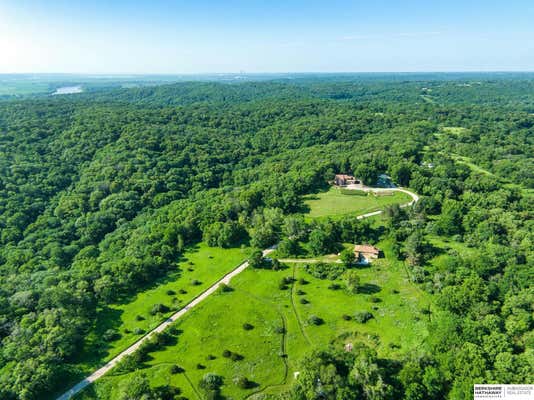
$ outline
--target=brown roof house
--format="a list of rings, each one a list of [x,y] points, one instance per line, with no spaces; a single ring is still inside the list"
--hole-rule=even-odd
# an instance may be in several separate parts
[[[358,179],[351,175],[341,174],[336,174],[334,180],[335,184],[338,186],[358,185],[362,185],[362,180]]]
[[[376,247],[371,245],[355,245],[354,249],[354,253],[356,257],[358,263],[364,264],[368,264],[374,259],[378,259],[380,254],[380,250]]]

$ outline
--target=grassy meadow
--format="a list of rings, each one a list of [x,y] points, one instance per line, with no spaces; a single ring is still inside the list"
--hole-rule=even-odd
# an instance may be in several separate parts
[[[199,398],[198,382],[206,372],[211,372],[224,376],[223,397],[237,399],[246,398],[256,393],[277,393],[291,384],[301,358],[314,348],[330,345],[343,346],[349,342],[362,341],[375,348],[380,356],[395,359],[417,348],[425,339],[428,316],[422,313],[430,306],[429,297],[410,282],[403,262],[397,261],[392,257],[389,241],[379,243],[386,257],[375,262],[372,266],[358,269],[363,288],[362,293],[350,294],[344,290],[342,280],[335,281],[342,287],[336,290],[328,289],[334,281],[317,279],[307,273],[300,263],[288,264],[286,269],[279,271],[247,269],[230,283],[234,290],[228,293],[219,293],[209,298],[175,324],[180,332],[175,345],[153,353],[143,369],[154,386],[169,384],[180,388],[184,396],[190,399]],[[107,375],[79,397],[80,399],[115,398],[125,376]],[[365,323],[342,319],[343,314],[353,316],[360,311],[370,311],[374,318]],[[232,382],[236,376],[244,376],[256,384],[252,389],[241,389]],[[292,276],[297,280],[284,291],[279,288],[280,281],[286,276]],[[223,357],[222,352],[226,349],[243,357],[236,361]],[[308,322],[313,314],[325,321],[319,327]],[[170,367],[175,364],[185,369],[185,373],[171,374]],[[242,327],[246,322],[254,328],[248,331]]]
[[[111,305],[104,309],[99,310],[97,321],[93,329],[86,338],[84,351],[75,362],[81,366],[80,374],[86,374],[91,372],[99,366],[112,358],[158,325],[170,315],[185,305],[218,280],[245,260],[249,252],[247,248],[236,248],[226,249],[209,247],[201,242],[198,246],[188,249],[177,265],[177,269],[155,285],[118,304]],[[103,340],[102,335],[109,329],[115,329],[119,335],[117,339],[109,342]],[[155,304],[163,304],[170,309],[166,312],[153,315],[149,312]]]
[[[305,205],[308,209],[307,216],[311,218],[330,217],[345,215],[358,215],[379,210],[389,205],[406,203],[411,201],[411,197],[403,192],[394,192],[393,194],[385,196],[376,196],[370,193],[366,196],[356,195],[350,195],[343,193],[342,189],[331,187],[328,191],[316,194],[305,196]]]

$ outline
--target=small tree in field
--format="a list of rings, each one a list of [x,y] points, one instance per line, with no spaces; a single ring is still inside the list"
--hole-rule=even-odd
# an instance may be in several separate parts
[[[264,265],[264,260],[262,252],[259,250],[254,250],[251,254],[249,258],[249,266],[253,268],[262,268]]]
[[[350,249],[346,249],[341,252],[340,257],[341,260],[345,266],[350,266],[354,264],[356,260],[356,258],[354,253],[355,252]]]
[[[360,279],[356,271],[352,270],[347,270],[343,275],[343,279],[347,288],[349,292],[354,294],[358,293],[358,292],[360,285]]]

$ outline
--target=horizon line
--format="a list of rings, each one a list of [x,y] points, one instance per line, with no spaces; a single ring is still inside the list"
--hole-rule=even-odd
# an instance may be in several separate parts
[[[127,76],[182,76],[205,75],[287,75],[291,74],[296,75],[337,75],[364,74],[452,74],[464,73],[467,74],[518,73],[534,73],[534,69],[530,70],[518,70],[508,69],[499,70],[432,70],[410,71],[316,71],[274,71],[252,72],[238,71],[232,72],[137,72],[133,73],[123,72],[99,72],[95,73],[89,72],[0,72],[0,76],[3,75],[70,75],[93,76],[103,77],[110,76],[126,77]]]

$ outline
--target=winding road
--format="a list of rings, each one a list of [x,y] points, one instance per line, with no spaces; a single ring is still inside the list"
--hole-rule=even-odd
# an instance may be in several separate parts
[[[136,342],[113,358],[103,366],[81,381],[57,398],[56,400],[69,400],[88,386],[104,375],[125,357],[135,352],[144,342],[148,340],[155,334],[163,331],[189,311],[216,291],[221,284],[229,284],[231,279],[245,270],[249,264],[247,260],[233,270],[224,276],[182,308]],[[406,193],[412,197],[413,200],[400,206],[407,207],[419,200],[419,196],[411,191],[401,188],[391,188],[386,189],[376,188],[370,188],[369,191],[377,192],[386,191],[398,191]],[[357,220],[381,214],[384,211],[380,210],[356,216]],[[276,249],[276,245],[262,251],[264,257]]]

